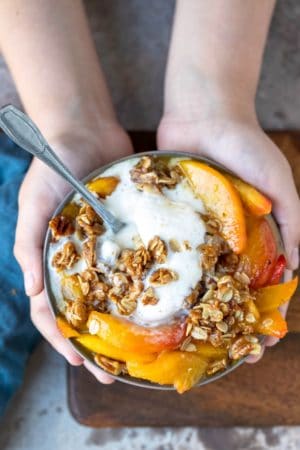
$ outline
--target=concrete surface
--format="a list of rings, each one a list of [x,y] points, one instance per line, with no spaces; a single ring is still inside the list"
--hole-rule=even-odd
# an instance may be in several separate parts
[[[150,450],[199,450],[206,449],[221,450],[250,449],[295,450],[300,448],[300,427],[284,427],[269,429],[195,429],[191,428],[154,430],[148,429],[95,430],[79,426],[70,416],[66,406],[65,371],[64,361],[44,342],[30,359],[24,385],[13,401],[0,428],[0,450],[72,450],[76,449],[131,450],[139,449]],[[89,0],[86,5],[96,43],[120,119],[124,126],[131,129],[154,129],[158,123],[162,109],[163,77],[174,4],[173,0],[147,2],[143,0],[101,0]],[[276,129],[299,129],[300,103],[300,0],[279,0],[273,20],[267,46],[257,99],[258,114],[264,127]],[[0,60],[0,104],[11,102],[18,104],[18,98],[4,62]]]

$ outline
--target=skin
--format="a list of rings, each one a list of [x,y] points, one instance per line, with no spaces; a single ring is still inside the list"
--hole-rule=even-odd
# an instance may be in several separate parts
[[[176,10],[166,75],[164,112],[157,133],[158,149],[195,151],[218,161],[258,188],[272,199],[275,213],[282,232],[291,270],[298,266],[298,256],[300,207],[290,167],[278,148],[268,139],[259,126],[255,112],[254,101],[266,36],[274,4],[273,0],[210,0],[208,9],[206,0],[178,0]],[[91,37],[81,0],[61,0],[54,4],[46,0],[1,0],[0,5],[0,48],[9,66],[25,108],[57,153],[80,178],[99,165],[133,152],[128,136],[118,123]],[[41,257],[43,241],[49,217],[69,188],[61,179],[39,161],[34,160],[23,182],[19,196],[19,216],[16,234],[15,255],[24,273],[25,289],[30,298],[32,321],[44,336],[71,364],[80,365],[83,361],[59,333],[48,308],[43,286]],[[109,376],[85,362],[85,366],[104,384],[112,381]]]

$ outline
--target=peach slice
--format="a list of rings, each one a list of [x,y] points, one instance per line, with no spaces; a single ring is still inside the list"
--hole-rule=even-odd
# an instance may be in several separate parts
[[[174,351],[172,352],[164,352],[159,355],[155,361],[147,364],[143,364],[131,361],[127,363],[128,372],[130,376],[144,379],[161,384],[173,384],[179,394],[183,393],[195,385],[205,373],[208,364],[207,360],[202,358],[194,352]]]
[[[271,336],[278,338],[283,338],[286,334],[288,330],[286,320],[282,316],[280,312],[276,309],[262,314],[259,322],[256,327],[256,331],[261,334]]]
[[[247,245],[245,251],[241,254],[240,267],[249,277],[251,282],[250,286],[255,289],[264,286],[267,282],[274,268],[277,254],[277,248],[275,239],[270,225],[266,219],[262,217],[263,218],[252,216],[247,216],[246,220],[247,222]]]
[[[113,359],[126,362],[132,360],[141,363],[148,363],[153,361],[157,356],[156,354],[142,354],[131,352],[126,352],[121,348],[113,346],[97,336],[93,335],[86,334],[82,334],[74,340],[81,345],[86,349],[95,353],[103,355]]]
[[[214,347],[212,344],[203,342],[204,343],[201,343],[197,342],[196,344],[195,342],[196,349],[196,353],[202,357],[203,359],[207,359],[209,361],[221,359],[227,357],[228,353],[227,349],[226,349],[222,347]]]
[[[98,178],[88,183],[87,184],[87,188],[91,191],[96,193],[101,197],[103,198],[111,194],[115,189],[119,182],[119,179],[115,177],[111,176],[109,177],[104,177]]]
[[[270,200],[249,184],[234,176],[226,173],[225,177],[226,176],[237,190],[239,192],[242,202],[248,211],[252,214],[256,216],[260,216],[265,215],[270,213],[272,208],[272,204]]]
[[[190,183],[195,194],[202,199],[207,210],[219,219],[222,224],[222,233],[224,237],[228,242],[233,251],[240,254],[245,248],[246,244],[246,229],[244,213],[242,203],[239,194],[229,180],[217,170],[201,162],[192,160],[185,160],[178,163]]]
[[[75,203],[68,203],[63,209],[61,213],[61,215],[62,215],[71,219],[75,219],[79,212],[80,206]]]
[[[93,311],[89,314],[88,325],[89,330],[96,334],[108,344],[122,349],[127,352],[148,353],[157,353],[165,350],[169,350],[177,348],[185,337],[186,324],[182,321],[178,321],[168,325],[163,325],[155,327],[145,327],[137,325],[127,320],[116,317],[110,314],[101,313]]]
[[[57,316],[56,319],[56,323],[57,327],[65,339],[66,338],[72,338],[80,336],[79,332],[70,325],[63,317],[59,316]]]
[[[291,299],[296,290],[298,283],[298,277],[295,278],[287,282],[281,284],[268,286],[263,288],[259,289],[256,294],[256,305],[259,311],[263,313],[274,310],[282,305]]]
[[[275,264],[271,275],[269,279],[268,280],[267,285],[274,285],[279,284],[282,279],[287,263],[285,256],[283,254],[279,255]]]

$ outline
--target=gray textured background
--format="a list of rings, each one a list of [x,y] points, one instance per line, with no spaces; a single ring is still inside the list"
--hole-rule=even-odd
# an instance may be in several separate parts
[[[174,6],[174,0],[101,0],[88,0],[86,4],[95,41],[119,117],[123,125],[129,129],[156,129],[162,109],[164,74]],[[299,129],[300,116],[300,0],[279,0],[274,15],[268,40],[257,98],[258,113],[263,126],[270,129]],[[14,87],[4,62],[0,58],[0,105],[10,101],[18,102]]]
[[[300,427],[279,427],[271,429],[234,428],[230,429],[200,429],[194,428],[153,430],[149,428],[110,430],[95,430],[80,426],[70,417],[66,404],[65,367],[63,359],[50,348],[48,344],[43,343],[33,355],[29,364],[24,385],[10,406],[0,431],[0,450],[72,450],[76,449],[131,450],[139,449],[150,450],[234,450],[249,449],[296,450],[300,448]],[[170,0],[101,0],[89,0],[87,4],[92,30],[119,116],[125,127],[132,129],[155,129],[159,120],[162,108],[163,78],[174,3]],[[268,41],[257,99],[258,114],[264,127],[275,129],[299,129],[300,99],[300,0],[280,0],[277,5]],[[4,63],[0,60],[0,103],[18,102],[14,87]]]

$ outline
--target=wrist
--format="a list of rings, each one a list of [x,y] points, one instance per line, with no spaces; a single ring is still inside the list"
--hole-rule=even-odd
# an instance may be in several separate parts
[[[227,118],[231,120],[248,121],[253,123],[257,122],[255,107],[255,92],[252,88],[242,84],[239,84],[230,79],[225,77],[221,80],[216,77],[212,78],[194,68],[188,67],[179,71],[174,72],[168,69],[165,92],[164,117],[173,118],[178,118],[182,121],[202,121],[222,119]]]

